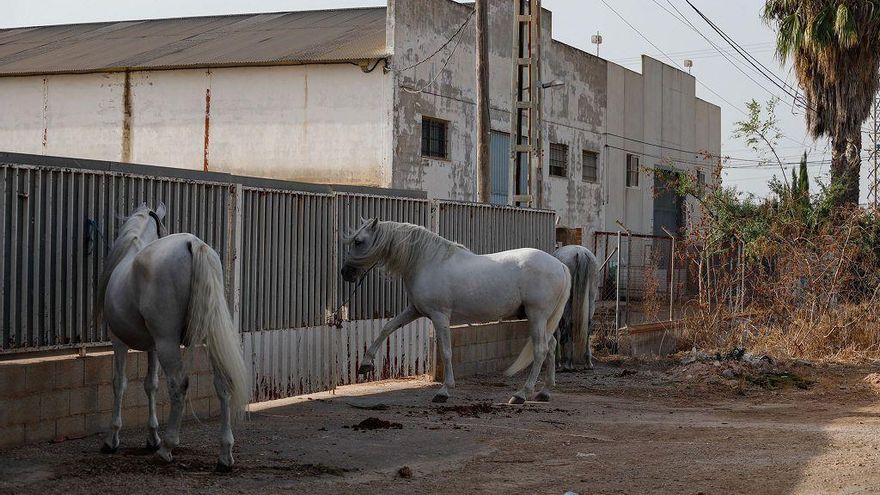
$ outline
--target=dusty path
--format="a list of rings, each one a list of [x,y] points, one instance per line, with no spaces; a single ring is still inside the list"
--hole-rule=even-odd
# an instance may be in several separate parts
[[[130,425],[123,430],[123,449],[113,456],[98,454],[98,437],[0,451],[0,493],[32,494],[119,493],[132,494],[187,493],[562,493],[568,490],[584,493],[880,493],[880,401],[873,388],[861,381],[871,370],[865,367],[800,367],[797,372],[816,383],[806,390],[793,386],[771,391],[744,378],[725,379],[708,363],[685,368],[669,363],[604,363],[595,371],[561,374],[553,402],[516,407],[500,405],[515,388],[513,381],[494,376],[460,381],[453,400],[445,406],[430,404],[430,384],[414,380],[358,387],[257,412],[237,430],[237,470],[227,475],[213,474],[216,422],[186,424],[175,465],[159,465],[151,455],[138,449],[144,430]],[[399,429],[358,430],[350,427],[370,417],[401,424]],[[413,471],[410,479],[397,475],[403,465]]]

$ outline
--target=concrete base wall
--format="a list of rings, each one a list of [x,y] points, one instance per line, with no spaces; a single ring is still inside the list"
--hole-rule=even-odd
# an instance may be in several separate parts
[[[458,326],[451,328],[452,338],[452,357],[454,376],[460,378],[482,374],[501,373],[515,360],[528,338],[528,329],[526,321],[507,321],[495,323],[475,325]],[[439,354],[435,358],[436,366],[435,379],[439,381],[443,380],[443,361]]]
[[[113,402],[113,352],[88,353],[85,357],[69,355],[0,361],[0,448],[30,443],[50,441],[64,437],[75,438],[108,430]],[[144,426],[147,421],[147,404],[143,383],[147,368],[147,355],[141,352],[129,352],[127,360],[127,373],[128,383],[123,402],[123,428],[133,425]],[[190,377],[186,409],[189,417],[190,406],[200,418],[219,415],[219,404],[214,391],[211,370],[203,348],[198,348],[194,357]],[[160,386],[157,396],[160,424],[165,422],[169,408],[164,376],[160,371]],[[131,439],[140,443],[144,439]]]

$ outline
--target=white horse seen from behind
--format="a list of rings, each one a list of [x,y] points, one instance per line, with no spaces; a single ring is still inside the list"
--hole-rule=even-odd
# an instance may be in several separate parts
[[[367,351],[358,372],[364,374],[373,370],[375,356],[382,342],[395,330],[421,317],[428,317],[432,320],[443,361],[444,383],[434,397],[434,402],[445,402],[449,396],[449,389],[454,387],[450,328],[451,324],[489,322],[524,314],[528,319],[530,340],[506,374],[511,375],[531,365],[531,370],[523,387],[513,395],[509,403],[520,404],[531,398],[543,363],[549,358],[544,389],[534,398],[546,402],[555,381],[555,356],[556,340],[553,336],[569,296],[571,277],[567,268],[550,254],[536,249],[518,249],[485,255],[476,255],[463,246],[445,239],[417,225],[372,219],[364,222],[357,231],[346,240],[350,250],[341,272],[345,281],[355,281],[373,266],[379,265],[389,274],[399,276],[403,281],[409,302],[408,306],[385,325],[380,334]]]
[[[194,235],[183,233],[164,236],[164,228],[161,221],[165,214],[165,205],[161,203],[155,212],[143,204],[126,219],[108,257],[99,289],[99,307],[110,329],[114,353],[114,404],[110,429],[102,450],[110,453],[118,449],[123,394],[126,387],[126,359],[129,348],[147,352],[148,366],[144,387],[148,400],[148,427],[147,448],[158,449],[158,455],[166,461],[172,461],[172,450],[179,444],[179,432],[189,380],[181,356],[181,344],[188,346],[205,344],[214,372],[214,384],[221,406],[221,449],[217,466],[218,471],[228,471],[233,464],[232,448],[234,440],[231,428],[232,419],[242,411],[248,399],[247,370],[243,360],[240,340],[231,320],[226,302],[220,258],[214,250]],[[160,441],[156,411],[159,364],[166,373],[171,406],[166,432]]]
[[[596,308],[598,289],[599,263],[592,252],[584,246],[576,245],[569,245],[559,248],[553,255],[567,266],[572,276],[571,294],[559,325],[558,340],[561,351],[561,367],[565,370],[572,370],[574,361],[580,362],[583,357],[587,369],[593,368],[590,338],[593,318]]]

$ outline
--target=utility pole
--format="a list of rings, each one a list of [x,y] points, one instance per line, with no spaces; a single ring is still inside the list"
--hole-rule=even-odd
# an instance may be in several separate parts
[[[489,93],[488,16],[488,0],[475,0],[476,29],[476,65],[477,87],[477,151],[478,191],[479,201],[483,203],[490,203],[491,187],[491,175],[489,145],[490,134]]]
[[[867,203],[868,207],[876,209],[880,207],[880,91],[874,97],[868,124],[869,125],[868,140],[867,146],[869,167],[868,174],[868,186]]]
[[[543,207],[543,163],[542,142],[541,97],[542,86],[540,68],[541,28],[540,24],[541,0],[514,0],[512,61],[513,65],[512,80],[511,139],[511,164],[509,178],[509,190],[512,204],[524,204],[530,207]]]

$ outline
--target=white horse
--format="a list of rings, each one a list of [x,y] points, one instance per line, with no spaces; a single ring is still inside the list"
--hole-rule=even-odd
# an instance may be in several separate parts
[[[559,335],[558,339],[561,350],[561,364],[563,369],[568,370],[573,369],[573,349],[578,350],[577,359],[583,356],[587,370],[593,368],[590,340],[593,316],[595,312],[598,288],[599,265],[597,259],[588,248],[578,245],[569,245],[559,248],[553,255],[567,266],[572,276],[571,294],[559,324]]]
[[[110,328],[114,354],[114,405],[110,430],[102,448],[103,452],[113,452],[118,448],[123,394],[126,387],[126,356],[129,348],[148,352],[148,367],[144,385],[149,408],[147,447],[158,450],[158,455],[170,463],[173,450],[179,443],[179,431],[188,384],[188,377],[181,358],[181,344],[188,346],[205,344],[214,372],[214,384],[221,406],[221,449],[217,469],[225,472],[233,466],[231,420],[243,410],[248,398],[247,371],[243,360],[240,340],[231,320],[225,298],[221,262],[217,253],[197,237],[185,233],[162,236],[166,232],[161,222],[166,210],[162,203],[155,212],[143,204],[127,218],[109,255],[99,288],[99,308]],[[171,405],[167,430],[160,442],[156,412],[159,364],[166,374]]]
[[[354,282],[374,265],[379,265],[388,273],[402,278],[410,304],[385,325],[380,334],[367,351],[357,373],[366,374],[373,370],[375,356],[382,342],[395,330],[423,316],[431,319],[443,360],[444,382],[434,397],[434,402],[445,402],[454,383],[451,350],[450,324],[488,322],[525,314],[529,321],[530,340],[506,373],[510,376],[532,364],[531,371],[523,388],[514,394],[509,403],[520,404],[532,397],[543,362],[549,358],[544,389],[534,399],[547,401],[555,380],[555,356],[556,340],[553,335],[569,295],[571,277],[565,266],[548,253],[534,249],[518,249],[486,255],[476,255],[463,246],[445,239],[417,225],[372,219],[363,223],[357,231],[345,240],[350,249],[341,273],[345,281]]]

